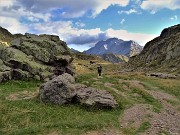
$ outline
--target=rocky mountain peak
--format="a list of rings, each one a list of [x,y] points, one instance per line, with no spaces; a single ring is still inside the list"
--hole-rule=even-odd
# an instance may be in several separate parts
[[[110,38],[104,41],[99,41],[99,42],[95,44],[95,46],[84,52],[87,54],[101,55],[109,53],[120,55],[124,55],[129,57],[133,56],[137,54],[142,50],[142,46],[141,46],[137,43],[136,42],[131,40],[129,41],[125,41],[121,39],[115,38]]]

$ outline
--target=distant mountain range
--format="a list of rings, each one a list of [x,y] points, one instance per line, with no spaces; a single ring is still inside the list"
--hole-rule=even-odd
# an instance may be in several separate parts
[[[91,48],[86,51],[83,51],[87,54],[100,55],[106,54],[110,54],[123,55],[130,57],[131,57],[138,54],[142,51],[143,47],[139,45],[139,44],[134,41],[130,40],[131,41],[125,41],[121,39],[115,38],[110,38],[105,41],[103,40],[104,41],[99,41],[99,42],[95,44],[95,46]]]

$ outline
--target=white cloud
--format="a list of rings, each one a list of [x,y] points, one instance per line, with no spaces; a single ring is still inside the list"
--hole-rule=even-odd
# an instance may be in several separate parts
[[[120,30],[108,29],[106,32],[109,37],[116,37],[120,39],[127,40],[125,41],[132,40],[133,40],[139,43],[139,44],[144,46],[147,42],[153,39],[159,35],[151,34],[136,33],[132,33],[125,30]]]
[[[74,24],[78,27],[84,27],[85,25],[85,24],[81,22],[77,22]]]
[[[76,12],[72,11],[74,12],[69,11],[71,12],[62,12],[60,15],[61,17],[66,18],[77,18],[83,16],[86,12],[86,8],[85,10],[81,10]]]
[[[172,10],[180,9],[180,1],[178,0],[147,0],[143,1],[141,5],[140,5],[142,9],[151,11],[151,13],[155,13],[159,10],[165,8]]]
[[[125,21],[125,19],[122,19],[120,23],[122,24],[120,25],[123,25]]]
[[[124,14],[122,13],[127,14],[129,14],[127,15],[134,13],[138,13],[138,11],[134,9],[129,9],[131,10],[124,11],[120,10],[122,11],[118,11],[118,14]]]
[[[96,0],[97,2],[96,7],[93,8],[92,18],[93,17],[95,17],[104,10],[108,8],[109,6],[114,5],[123,6],[127,6],[129,2],[129,0]]]
[[[13,0],[0,0],[0,7],[9,7],[13,5]]]
[[[31,21],[35,21],[34,20],[36,21],[41,19],[42,20],[46,22],[49,21],[49,20],[51,16],[51,14],[49,13],[34,13],[25,9],[24,7],[20,7],[17,9],[9,8],[5,7],[7,8],[0,8],[0,15],[6,17],[13,17],[11,18],[20,19],[18,18],[23,17]]]
[[[28,27],[22,24],[17,20],[13,18],[0,16],[0,26],[1,26],[7,29],[12,33],[14,34],[17,33],[26,33],[28,31]]]
[[[178,19],[177,15],[175,15],[171,17],[170,20],[175,21]]]
[[[83,16],[85,13],[90,11],[92,17],[95,17],[110,6],[113,5],[123,6],[127,6],[129,2],[129,0],[75,0],[77,1],[71,0],[35,0],[37,1],[31,0],[16,0],[16,2],[12,7],[13,9],[15,4],[22,7],[27,11],[35,13],[46,13],[51,11],[53,10],[60,9],[64,12],[59,12],[60,16],[66,18],[74,18]],[[9,0],[12,1],[14,0]],[[11,5],[13,4],[8,4]],[[4,1],[6,0],[2,0]]]
[[[106,33],[100,30],[100,28],[90,29],[88,30],[84,29],[80,29],[73,27],[73,23],[70,21],[55,21],[57,22],[39,23],[35,24],[32,26],[36,32],[36,33],[40,34],[44,33],[48,34],[52,34],[59,35],[61,39],[65,41],[69,44],[80,44],[78,45],[89,44],[94,43],[100,40],[106,39],[107,37]]]

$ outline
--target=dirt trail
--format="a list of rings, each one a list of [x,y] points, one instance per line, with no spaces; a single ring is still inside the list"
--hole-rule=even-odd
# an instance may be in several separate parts
[[[121,128],[134,128],[138,129],[142,123],[148,121],[149,117],[154,114],[151,113],[153,113],[152,110],[152,106],[147,104],[137,104],[132,107],[126,110],[125,111],[123,117],[121,118],[120,119]]]
[[[180,114],[178,110],[173,106],[169,103],[168,104],[167,100],[175,101],[180,103],[180,102],[176,97],[161,91],[159,89],[153,90],[149,90],[147,91],[144,87],[139,81],[133,80],[132,79],[124,82],[128,82],[131,86],[137,87],[146,91],[156,99],[163,105],[163,108],[160,113],[156,113],[151,110],[153,109],[147,108],[147,105],[143,104],[134,105],[134,106],[126,110],[125,111],[123,116],[120,121],[122,127],[132,127],[137,128],[141,125],[140,124],[148,120],[151,125],[149,129],[144,133],[141,133],[141,135],[145,135],[149,134],[152,135],[156,135],[160,133],[160,132],[169,133],[171,134],[169,135],[180,135]]]
[[[145,133],[148,134],[158,134],[160,132],[164,131],[168,132],[173,135],[179,135],[180,133],[180,112],[173,106],[169,103],[168,104],[167,100],[171,100],[174,101],[179,102],[177,98],[173,96],[163,92],[159,91],[149,91],[150,94],[160,102],[162,103],[163,107],[163,108],[160,113],[154,113],[154,114],[151,120],[151,125],[150,129]]]

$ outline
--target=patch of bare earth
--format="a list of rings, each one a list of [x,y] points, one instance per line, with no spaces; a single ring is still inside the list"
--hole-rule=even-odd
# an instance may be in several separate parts
[[[163,131],[168,132],[172,135],[179,135],[180,133],[180,112],[170,104],[166,101],[168,100],[172,100],[177,101],[179,102],[177,98],[173,96],[163,92],[159,91],[149,91],[150,94],[155,98],[162,103],[163,107],[163,108],[160,113],[155,113],[152,118],[150,122],[151,123],[151,127],[150,128],[145,134],[158,134],[158,133]]]
[[[161,91],[156,91],[152,90],[148,92],[155,98],[161,101],[162,102],[167,100],[171,100],[178,101],[178,99],[176,97],[169,94],[165,93]]]
[[[138,128],[142,122],[146,121],[150,122],[151,125],[149,129],[144,133],[141,134],[144,135],[148,135],[146,134],[154,135],[158,134],[161,132],[167,132],[171,134],[172,135],[180,135],[180,112],[176,109],[180,107],[180,105],[179,104],[176,108],[166,101],[168,100],[172,101],[179,102],[179,98],[178,100],[176,97],[161,91],[157,88],[154,90],[147,91],[141,83],[140,81],[134,80],[118,80],[122,83],[123,82],[125,82],[129,84],[129,88],[134,88],[132,87],[138,88],[142,90],[146,91],[156,99],[163,105],[163,108],[160,113],[156,113],[152,111],[151,110],[147,105],[141,104],[136,105],[126,110],[125,111],[123,116],[120,121],[121,125],[123,128],[130,127]],[[146,116],[150,116],[149,118]],[[154,89],[154,87],[151,88]]]
[[[11,94],[6,97],[6,99],[12,101],[19,100],[30,99],[36,97],[38,95],[38,91],[34,92],[24,91],[20,92],[19,92]]]
[[[153,114],[151,105],[145,104],[137,104],[132,107],[126,110],[125,111],[123,116],[122,117],[121,119],[120,117],[120,122],[121,128],[134,128],[138,129],[143,122],[148,121],[149,121],[149,120]]]

